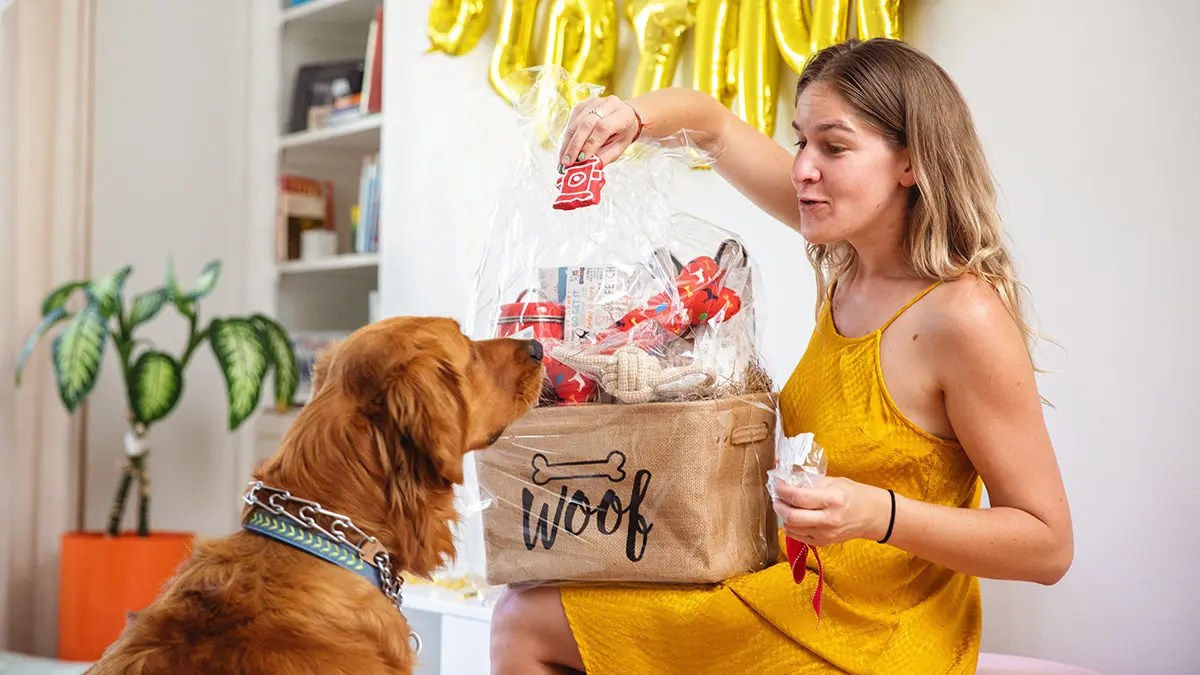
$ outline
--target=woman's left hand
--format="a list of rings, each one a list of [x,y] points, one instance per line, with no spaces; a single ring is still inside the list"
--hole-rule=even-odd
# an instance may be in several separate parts
[[[797,488],[781,481],[776,482],[777,499],[772,503],[786,534],[797,541],[818,547],[859,538],[879,540],[885,535],[890,516],[890,498],[886,490],[858,483],[848,479],[826,477],[812,487]]]

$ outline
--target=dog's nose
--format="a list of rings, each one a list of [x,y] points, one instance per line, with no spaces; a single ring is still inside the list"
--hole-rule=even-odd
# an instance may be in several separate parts
[[[544,356],[544,349],[541,343],[535,340],[530,340],[530,348],[531,358],[536,361],[541,362]]]

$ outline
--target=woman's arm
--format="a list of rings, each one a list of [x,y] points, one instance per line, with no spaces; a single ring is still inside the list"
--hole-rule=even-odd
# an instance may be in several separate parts
[[[614,96],[584,101],[573,110],[565,131],[560,160],[565,167],[597,154],[607,165],[616,160],[637,136],[638,124],[635,108],[645,125],[643,135],[661,140],[686,129],[704,149],[718,155],[713,168],[761,209],[794,229],[798,228],[799,218],[798,198],[790,180],[792,155],[772,139],[744,122],[707,93],[682,88],[669,88],[650,92],[626,102]],[[597,109],[602,115],[592,114]]]
[[[990,509],[969,509],[934,505],[897,496],[894,530],[887,543],[929,561],[973,576],[1054,584],[1065,575],[1073,559],[1072,523],[1064,488],[1044,420],[1032,368],[1019,332],[998,297],[983,284],[946,300],[954,304],[925,336],[929,352],[938,354],[935,366],[949,417],[962,445],[988,488]],[[817,546],[854,538],[883,539],[890,518],[890,498],[885,489],[838,478],[815,488],[797,489],[782,485],[781,500],[802,507],[793,509],[777,502],[776,510],[784,520],[787,533]]]

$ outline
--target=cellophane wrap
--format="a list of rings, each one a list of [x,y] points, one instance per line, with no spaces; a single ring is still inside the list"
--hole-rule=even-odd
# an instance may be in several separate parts
[[[782,481],[796,488],[812,487],[818,484],[821,478],[826,477],[827,465],[823,448],[815,442],[813,433],[803,433],[788,438],[781,433],[777,443],[775,468],[768,472],[767,489],[772,500],[777,499],[776,481]]]
[[[714,149],[686,132],[666,141],[639,141],[603,171],[598,204],[564,210],[553,207],[562,194],[558,151],[571,108],[599,91],[573,82],[562,68],[544,67],[523,73],[527,84],[515,107],[526,144],[511,170],[497,157],[497,171],[512,175],[489,224],[464,329],[471,338],[532,337],[544,344],[546,374],[540,403],[485,450],[469,453],[459,555],[484,599],[504,584],[637,583],[715,583],[774,564],[777,556],[776,522],[765,483],[776,459],[777,397],[761,356],[756,320],[754,259],[736,234],[671,206],[671,175],[712,164]]]

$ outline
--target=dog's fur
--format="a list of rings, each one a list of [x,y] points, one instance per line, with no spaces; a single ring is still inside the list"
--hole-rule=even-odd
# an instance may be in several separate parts
[[[314,395],[295,421],[276,455],[256,472],[254,478],[345,515],[388,550],[393,568],[425,577],[455,554],[448,522],[455,518],[452,483],[462,483],[465,452],[486,447],[535,402],[541,386],[540,352],[531,342],[505,339],[470,342],[452,319],[394,318],[364,327],[322,355],[314,371]],[[352,675],[412,672],[408,622],[383,593],[363,578],[298,549],[252,532],[240,531],[230,536],[200,544],[152,606],[132,618],[121,636],[89,672],[93,675],[301,674]]]

